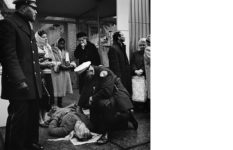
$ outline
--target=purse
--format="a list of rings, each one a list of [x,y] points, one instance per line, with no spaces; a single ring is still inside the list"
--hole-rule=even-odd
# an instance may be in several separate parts
[[[144,76],[133,76],[132,79],[132,100],[136,102],[145,102],[146,100],[147,95],[146,94],[146,81]]]

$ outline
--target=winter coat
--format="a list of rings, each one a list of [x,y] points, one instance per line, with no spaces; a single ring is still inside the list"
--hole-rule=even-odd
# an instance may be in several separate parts
[[[92,95],[93,103],[94,105],[102,100],[107,99],[111,99],[112,102],[116,111],[126,111],[129,109],[133,108],[132,102],[130,100],[130,96],[128,92],[121,82],[120,78],[117,77],[112,71],[107,68],[98,66],[94,66],[94,70],[95,74],[92,80],[86,84],[83,91],[80,96],[79,103],[78,105],[82,107],[87,107],[90,95],[91,97]],[[102,72],[107,72],[107,75],[103,77],[102,75],[101,77]]]
[[[115,43],[115,41],[111,47],[110,47],[108,55],[109,59],[109,67],[121,80],[124,86],[128,91],[131,95],[132,92],[131,81],[131,75],[130,66],[127,55],[126,56],[126,52],[125,45],[124,44],[120,45],[119,43]]]
[[[128,92],[121,82],[120,78],[115,75],[112,71],[107,68],[98,66],[94,66],[94,70],[95,74],[93,78],[90,82],[87,83],[83,89],[83,91],[81,94],[78,105],[82,107],[86,107],[88,104],[90,96],[92,97],[92,104],[88,107],[90,107],[90,119],[94,126],[94,131],[98,133],[103,133],[107,130],[113,129],[115,127],[127,124],[127,120],[120,117],[117,117],[117,114],[128,112],[128,110],[133,108],[133,105],[130,99],[130,96]]]
[[[56,64],[53,69],[51,74],[52,78],[53,87],[54,91],[54,97],[61,97],[66,96],[67,92],[68,93],[72,94],[73,92],[71,81],[70,74],[68,70],[63,70],[59,69],[59,68],[60,65],[66,63],[64,62],[65,58],[65,51],[61,51],[58,47],[53,47],[54,60]],[[57,67],[58,69],[56,69]]]
[[[14,15],[9,18],[0,21],[0,45],[1,53],[0,60],[3,68],[2,71],[2,98],[12,100],[10,99],[25,100],[31,100],[41,98],[42,93],[41,78],[41,73],[39,64],[38,59],[38,51],[35,38],[34,33],[31,29],[29,23],[22,18],[19,13],[15,13]],[[29,87],[27,91],[21,92],[17,89],[17,85],[23,81],[27,83],[28,87]]]
[[[145,72],[144,57],[144,51],[137,51],[133,53],[131,59],[130,66],[131,64],[131,75],[134,76],[136,75],[135,70],[137,70],[142,69],[143,71],[142,76],[145,76]]]
[[[150,98],[150,66],[151,68],[150,63],[151,65],[150,60],[150,47],[148,47],[150,46],[146,47],[144,55],[145,70],[146,72],[146,79],[147,93],[149,100]]]
[[[88,41],[87,42],[87,43],[84,49],[83,50],[80,43],[78,46],[77,45],[75,52],[74,50],[74,54],[75,58],[79,60],[79,64],[83,64],[82,63],[87,61],[91,61],[92,64],[97,66],[100,65],[100,57],[97,49],[95,45]],[[82,73],[79,77],[79,89],[81,94],[82,89],[84,85],[83,81],[84,79],[84,77]]]
[[[87,61],[91,61],[92,64],[97,66],[100,65],[100,57],[97,49],[95,45],[88,41],[87,40],[87,44],[83,50],[80,43],[78,46],[77,45],[75,52],[74,50],[74,55],[76,59],[79,59],[79,64],[80,64]]]

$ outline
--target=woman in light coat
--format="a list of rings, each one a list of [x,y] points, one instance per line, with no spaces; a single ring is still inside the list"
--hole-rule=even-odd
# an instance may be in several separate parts
[[[57,99],[57,105],[60,107],[62,107],[62,97],[66,96],[67,92],[68,93],[72,94],[73,93],[70,75],[69,71],[72,69],[74,69],[76,66],[75,62],[69,63],[69,57],[68,53],[65,49],[65,40],[62,38],[60,38],[53,48],[54,58],[55,63],[56,63],[52,72],[52,77],[54,92],[54,97],[58,98]]]

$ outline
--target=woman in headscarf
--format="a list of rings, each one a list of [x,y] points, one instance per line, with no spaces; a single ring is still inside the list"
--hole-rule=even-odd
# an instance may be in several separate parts
[[[54,60],[56,63],[55,67],[54,65],[54,69],[52,72],[52,77],[54,92],[54,97],[58,98],[57,99],[57,105],[60,107],[62,107],[62,97],[66,96],[67,92],[68,93],[72,94],[73,93],[70,75],[69,72],[71,70],[75,68],[76,66],[77,65],[73,62],[70,63],[69,58],[69,54],[67,50],[65,50],[65,40],[62,38],[60,38],[52,49],[54,54]]]
[[[44,121],[45,119],[45,114],[47,110],[49,110],[54,103],[53,88],[51,74],[51,69],[54,65],[54,62],[52,61],[54,58],[53,53],[51,47],[48,43],[47,34],[44,30],[42,30],[35,33],[35,37],[37,42],[39,57],[39,61],[40,67],[42,71],[42,82],[44,87],[43,90],[44,93],[42,98],[40,102],[40,117],[39,124],[42,126],[46,126]]]

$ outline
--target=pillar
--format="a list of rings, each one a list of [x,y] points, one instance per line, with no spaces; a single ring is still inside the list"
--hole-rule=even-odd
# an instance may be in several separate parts
[[[129,57],[129,18],[130,10],[129,12],[130,8],[130,0],[117,0],[117,30],[122,32],[125,36],[126,54],[127,52],[128,59]]]

